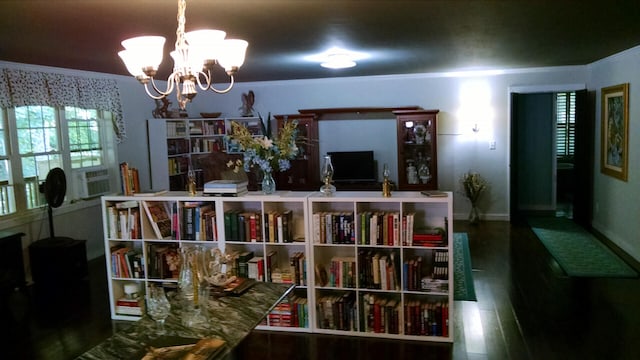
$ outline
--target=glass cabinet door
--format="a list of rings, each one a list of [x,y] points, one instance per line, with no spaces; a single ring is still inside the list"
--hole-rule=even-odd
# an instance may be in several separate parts
[[[403,110],[394,112],[397,118],[398,130],[398,179],[397,190],[433,190],[438,188],[437,173],[437,142],[436,123],[438,110]]]

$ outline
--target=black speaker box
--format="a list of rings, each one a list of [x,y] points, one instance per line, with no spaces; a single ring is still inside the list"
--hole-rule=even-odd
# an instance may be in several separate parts
[[[30,262],[32,278],[36,286],[45,286],[49,285],[60,287],[88,278],[88,270],[86,250],[86,240],[77,240],[66,237],[56,237],[39,240],[33,243],[29,247]]]

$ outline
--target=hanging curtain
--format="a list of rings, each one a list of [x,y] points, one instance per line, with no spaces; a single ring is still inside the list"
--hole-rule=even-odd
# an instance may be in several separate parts
[[[5,108],[12,107],[33,105],[50,106],[56,107],[69,106],[106,111],[110,111],[113,115],[113,129],[119,144],[126,136],[119,92],[116,81],[109,79],[95,79],[83,77],[23,70],[17,69],[3,69],[0,75],[0,106]]]

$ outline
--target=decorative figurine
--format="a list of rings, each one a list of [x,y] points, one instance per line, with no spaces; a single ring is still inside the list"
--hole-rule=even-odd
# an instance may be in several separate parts
[[[187,190],[191,196],[195,196],[196,194],[196,180],[195,171],[190,167],[189,167],[187,176],[188,178]]]
[[[253,108],[255,100],[255,96],[253,91],[251,90],[247,92],[249,93],[243,93],[242,96],[242,105],[239,109],[241,110],[241,115],[244,117],[249,117],[253,116]]]

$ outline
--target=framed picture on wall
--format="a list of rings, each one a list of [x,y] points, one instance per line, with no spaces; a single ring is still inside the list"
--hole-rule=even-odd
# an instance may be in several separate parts
[[[601,172],[627,182],[628,164],[628,154],[629,120],[628,118],[629,100],[628,92],[629,88],[629,83],[602,88],[601,121]]]

